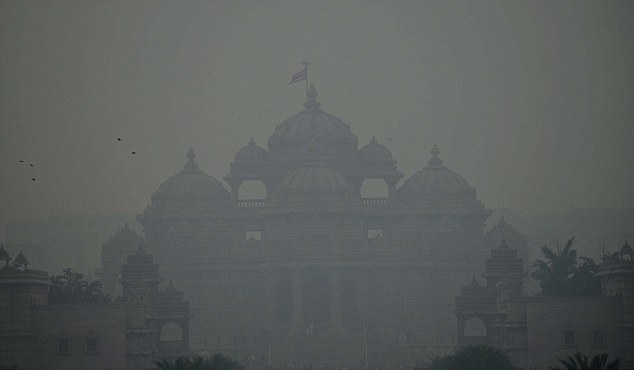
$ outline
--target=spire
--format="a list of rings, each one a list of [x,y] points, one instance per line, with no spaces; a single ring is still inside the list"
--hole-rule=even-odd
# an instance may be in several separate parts
[[[431,153],[432,157],[428,162],[428,164],[433,166],[442,167],[443,162],[439,157],[440,151],[437,145],[433,143],[433,146],[430,153]]]
[[[197,170],[199,166],[198,165],[194,160],[196,156],[196,154],[192,147],[190,147],[187,153],[188,162],[184,165],[184,170]]]

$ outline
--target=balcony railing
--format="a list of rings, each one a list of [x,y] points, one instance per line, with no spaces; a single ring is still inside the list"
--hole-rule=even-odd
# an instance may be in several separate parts
[[[240,208],[264,208],[265,206],[265,200],[263,199],[250,199],[246,200],[238,200],[237,207]]]
[[[389,205],[389,198],[363,198],[363,205],[366,206],[376,207],[387,206]]]

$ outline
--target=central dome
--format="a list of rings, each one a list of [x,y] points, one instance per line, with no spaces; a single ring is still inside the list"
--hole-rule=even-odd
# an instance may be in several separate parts
[[[268,140],[269,146],[289,144],[301,145],[307,142],[313,138],[317,141],[323,143],[350,143],[356,145],[358,141],[356,137],[347,124],[337,117],[320,109],[320,103],[316,101],[317,92],[312,83],[307,94],[307,100],[302,111],[290,117],[277,126],[274,132]]]

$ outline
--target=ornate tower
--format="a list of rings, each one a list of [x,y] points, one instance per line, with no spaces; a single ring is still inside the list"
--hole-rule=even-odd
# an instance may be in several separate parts
[[[509,247],[503,238],[499,247],[491,251],[491,258],[486,259],[484,276],[486,280],[486,286],[480,286],[474,278],[468,287],[463,288],[462,295],[456,297],[456,308],[454,312],[458,319],[458,324],[457,328],[459,345],[488,344],[494,344],[494,338],[502,337],[495,331],[500,329],[495,327],[495,323],[505,315],[508,310],[507,306],[509,299],[521,298],[524,274],[522,266],[523,262],[517,255],[517,251]]]
[[[104,290],[113,298],[122,293],[116,291],[117,284],[121,271],[121,267],[126,261],[127,256],[133,254],[138,246],[144,244],[143,239],[126,224],[111,238],[102,244],[101,267],[96,273],[103,285]]]
[[[176,290],[171,282],[165,291],[159,291],[160,278],[158,264],[153,263],[153,256],[146,254],[141,245],[134,254],[127,257],[127,263],[121,267],[122,272],[121,283],[124,291],[120,299],[126,303],[126,338],[128,367],[133,368],[147,363],[148,359],[173,358],[187,354],[189,350],[189,333],[190,307],[189,301],[183,300],[183,293]]]

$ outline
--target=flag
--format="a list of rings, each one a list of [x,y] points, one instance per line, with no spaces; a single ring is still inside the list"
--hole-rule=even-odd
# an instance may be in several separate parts
[[[307,80],[307,64],[305,64],[305,68],[302,70],[298,72],[293,75],[291,81],[287,84],[289,85],[296,82],[303,81]]]

